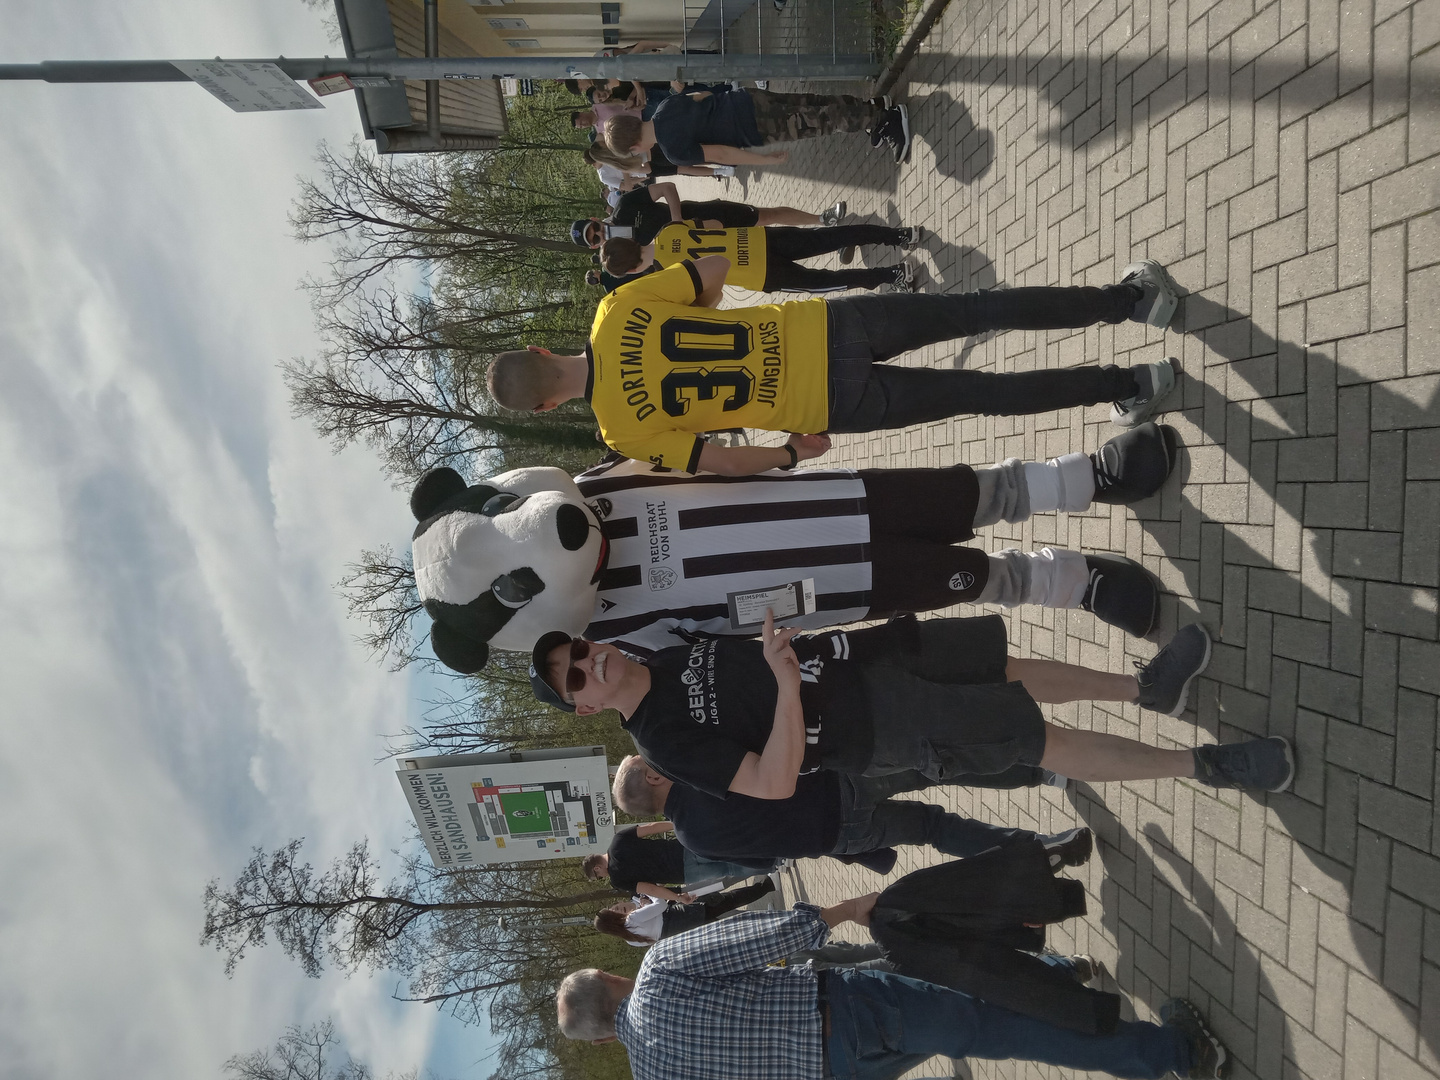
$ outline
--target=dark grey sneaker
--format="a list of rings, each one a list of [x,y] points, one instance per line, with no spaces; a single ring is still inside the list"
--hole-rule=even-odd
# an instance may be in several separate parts
[[[1177,382],[1178,360],[1170,358],[1165,361],[1138,365],[1132,368],[1137,384],[1137,393],[1131,397],[1112,403],[1111,422],[1123,427],[1133,427],[1143,424],[1159,411],[1161,402],[1174,388]]]
[[[838,255],[839,263],[847,265],[854,261],[858,249],[854,246],[848,246],[841,249]]]
[[[1138,703],[1144,708],[1171,716],[1180,716],[1187,706],[1190,682],[1206,669],[1211,653],[1211,641],[1205,628],[1197,623],[1182,627],[1165,647],[1143,666],[1136,662],[1139,691]]]
[[[1192,1065],[1187,1073],[1174,1073],[1183,1080],[1222,1080],[1230,1074],[1230,1056],[1224,1044],[1209,1031],[1199,1013],[1191,1003],[1181,998],[1172,998],[1162,1004],[1159,1012],[1163,1024],[1180,1029],[1191,1047]]]
[[[1286,791],[1293,782],[1295,769],[1293,748],[1287,739],[1277,736],[1238,743],[1200,746],[1192,751],[1195,763],[1195,780],[1216,788],[1249,788],[1275,793]]]
[[[1121,284],[1135,285],[1142,293],[1129,319],[1163,329],[1173,320],[1178,301],[1178,290],[1161,264],[1153,260],[1145,259],[1129,265],[1122,271]]]
[[[1085,864],[1089,859],[1093,851],[1093,833],[1089,827],[1078,827],[1052,836],[1041,837],[1045,851],[1050,857],[1052,869],[1059,866],[1077,867]]]
[[[847,204],[843,199],[819,214],[821,227],[837,227],[847,214]]]

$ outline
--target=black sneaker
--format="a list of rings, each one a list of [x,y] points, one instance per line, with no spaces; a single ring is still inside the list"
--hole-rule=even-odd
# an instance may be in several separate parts
[[[905,250],[914,250],[923,242],[924,234],[924,228],[919,226],[901,227],[898,231],[901,235],[899,246]]]
[[[1086,555],[1085,560],[1091,576],[1080,606],[1105,623],[1118,627],[1131,636],[1144,637],[1154,628],[1159,616],[1159,589],[1153,577],[1138,563],[1124,556],[1112,555]]]
[[[1181,716],[1188,703],[1188,690],[1193,679],[1206,669],[1211,653],[1211,641],[1204,627],[1196,623],[1181,628],[1167,645],[1145,665],[1136,664],[1139,687],[1138,701],[1141,707],[1171,716]]]
[[[839,262],[847,265],[854,261],[858,249],[854,246],[848,246],[841,249],[838,254]]]
[[[1093,831],[1087,827],[1079,827],[1048,837],[1041,837],[1045,851],[1050,856],[1052,869],[1058,866],[1077,867],[1083,865],[1089,860],[1093,851]]]
[[[919,287],[919,283],[915,268],[907,261],[893,267],[894,278],[892,284],[896,291],[915,293]]]
[[[1161,1023],[1180,1029],[1191,1047],[1192,1065],[1182,1080],[1222,1080],[1230,1074],[1230,1057],[1225,1046],[1209,1031],[1199,1013],[1189,1002],[1181,998],[1172,998],[1162,1004],[1160,1009]]]
[[[1161,488],[1173,470],[1177,459],[1178,435],[1173,428],[1149,422],[1138,426],[1109,440],[1091,455],[1095,490],[1092,501],[1110,504],[1128,504],[1150,497]]]
[[[902,164],[909,161],[912,142],[912,136],[907,107],[902,104],[893,107],[891,114],[893,121],[886,138],[894,150],[896,164]]]
[[[1293,749],[1288,740],[1277,736],[1238,743],[1200,746],[1192,751],[1196,767],[1194,778],[1207,785],[1218,788],[1249,788],[1275,793],[1286,791],[1292,785],[1295,769]]]
[[[819,224],[824,227],[837,227],[847,214],[847,204],[843,199],[819,214]]]
[[[874,124],[868,131],[870,138],[870,144],[872,148],[879,148],[883,145],[887,145],[894,116],[893,108],[887,107],[885,111],[878,117]]]

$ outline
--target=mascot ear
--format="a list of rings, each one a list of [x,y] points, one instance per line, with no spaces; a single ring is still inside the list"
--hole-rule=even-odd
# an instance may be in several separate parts
[[[449,668],[465,675],[475,674],[485,666],[488,660],[489,647],[486,643],[477,641],[441,622],[434,622],[431,629],[430,642],[436,657]]]
[[[465,492],[467,485],[459,473],[449,467],[439,467],[427,471],[417,483],[410,497],[410,508],[417,521],[423,521],[435,514],[445,502]]]

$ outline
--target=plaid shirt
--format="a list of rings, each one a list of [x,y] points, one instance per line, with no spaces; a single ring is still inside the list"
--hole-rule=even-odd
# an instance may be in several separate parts
[[[664,940],[651,947],[640,968],[633,992],[618,1005],[615,1032],[628,1051],[634,1080],[822,1080],[822,1031],[815,975],[808,965],[772,969],[764,966],[802,949],[816,948],[827,940],[830,931],[813,905],[799,904],[790,912],[746,912]]]

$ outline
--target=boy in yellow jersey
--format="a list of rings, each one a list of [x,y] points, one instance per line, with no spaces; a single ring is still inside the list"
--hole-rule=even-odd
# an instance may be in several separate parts
[[[586,352],[565,357],[534,346],[497,355],[488,372],[489,392],[503,408],[543,412],[579,396],[590,401],[606,443],[625,456],[679,470],[745,476],[820,456],[831,446],[826,432],[864,432],[933,422],[959,414],[1020,415],[1111,401],[1113,421],[1130,427],[1148,420],[1176,381],[1174,361],[1120,368],[1112,365],[1008,373],[901,367],[883,363],[911,349],[993,330],[1075,328],[1130,319],[1164,327],[1173,316],[1177,294],[1161,266],[1148,260],[1129,266],[1120,284],[1101,287],[1037,287],[952,295],[892,294],[809,300],[712,311],[721,298],[730,259],[711,254],[640,278],[613,291],[598,306]],[[782,447],[721,447],[699,437],[708,430],[736,427],[795,432]]]
[[[633,274],[657,263],[662,269],[707,255],[723,255],[731,261],[726,284],[756,291],[830,292],[854,288],[874,289],[886,284],[913,291],[915,275],[906,263],[888,267],[833,270],[801,266],[799,260],[863,245],[883,245],[911,249],[919,245],[923,233],[919,227],[901,228],[873,225],[854,225],[831,228],[805,229],[784,227],[708,229],[699,221],[680,221],[662,227],[651,244],[642,246],[633,239],[613,236],[600,246],[601,264],[613,276]]]

